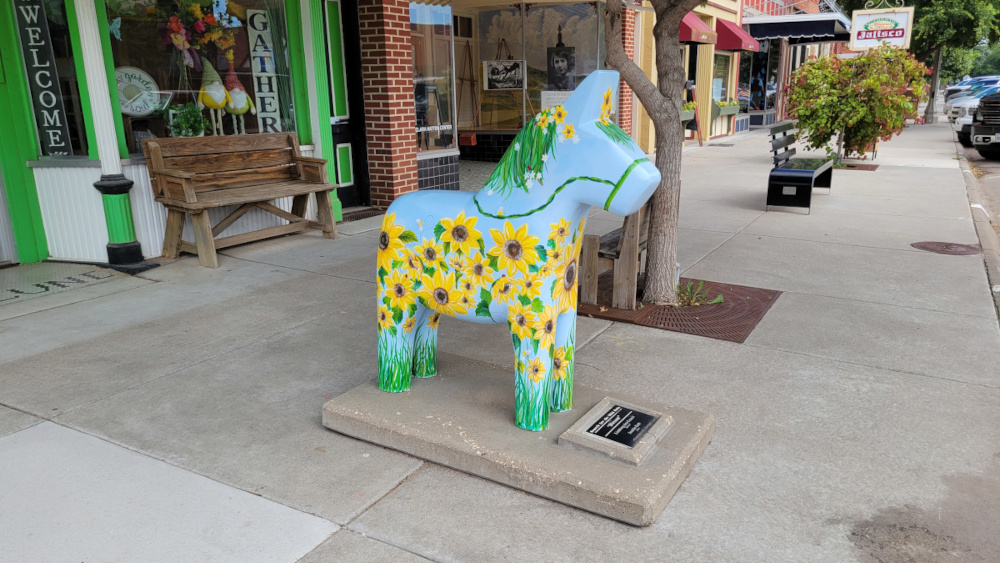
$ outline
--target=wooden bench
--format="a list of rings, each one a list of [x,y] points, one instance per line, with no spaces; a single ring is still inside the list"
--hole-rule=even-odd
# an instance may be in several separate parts
[[[612,231],[602,236],[592,235],[585,235],[582,243],[580,263],[580,302],[587,304],[596,304],[598,277],[601,271],[613,270],[612,307],[622,309],[636,309],[636,294],[641,254],[646,249],[649,214],[648,202],[637,212],[625,218],[623,227]]]
[[[202,265],[213,268],[219,267],[216,250],[252,241],[313,229],[321,230],[328,239],[337,237],[329,192],[338,186],[327,183],[326,160],[301,156],[297,139],[294,133],[278,133],[194,138],[164,138],[144,139],[142,143],[155,199],[168,209],[162,256],[174,259],[181,251],[197,254]],[[216,238],[237,220],[255,207],[290,222],[286,224],[228,237]],[[208,208],[240,206],[213,227],[209,218]],[[182,240],[185,213],[191,216],[195,237],[195,244]],[[318,221],[304,218],[309,194],[315,194]],[[291,213],[273,205],[273,200],[293,196]]]
[[[796,140],[795,121],[770,128],[772,155],[774,166],[769,175],[768,188],[765,212],[769,206],[803,207],[810,210],[812,189],[816,187],[831,189],[833,160],[820,158],[792,158],[796,153],[796,148],[789,148]]]

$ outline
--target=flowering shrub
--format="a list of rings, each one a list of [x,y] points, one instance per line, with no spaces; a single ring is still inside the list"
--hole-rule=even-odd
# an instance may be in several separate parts
[[[885,45],[877,49],[872,49],[852,59],[825,57],[805,64],[794,73],[785,91],[789,115],[799,121],[800,137],[808,148],[828,147],[835,134],[842,133],[845,154],[856,153],[864,155],[866,148],[879,140],[888,140],[894,134],[900,134],[905,123],[905,116],[914,110],[912,98],[924,99],[926,67],[905,50]]]

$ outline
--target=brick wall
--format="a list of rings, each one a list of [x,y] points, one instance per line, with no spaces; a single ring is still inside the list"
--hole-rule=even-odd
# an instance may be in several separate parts
[[[359,15],[366,131],[371,189],[372,206],[384,208],[400,195],[417,189],[417,176],[414,91],[408,2],[399,0],[359,0]]]
[[[633,92],[623,79],[620,82],[620,91],[618,105],[618,125],[627,133],[631,134],[632,128]],[[625,9],[622,19],[622,36],[624,48],[627,55],[630,59],[635,59],[635,29],[636,11],[629,9]]]

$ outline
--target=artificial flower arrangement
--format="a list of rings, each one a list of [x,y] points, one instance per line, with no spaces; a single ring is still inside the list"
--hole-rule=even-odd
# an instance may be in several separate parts
[[[724,100],[720,100],[716,102],[720,107],[730,107],[739,106],[740,102],[736,100],[731,99]]]
[[[681,108],[682,111],[692,111],[696,110],[697,106],[696,102],[694,101],[690,101],[685,103],[684,103]]]

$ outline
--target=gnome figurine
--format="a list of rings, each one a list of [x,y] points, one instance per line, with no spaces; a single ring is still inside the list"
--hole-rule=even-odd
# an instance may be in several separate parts
[[[232,59],[232,51],[228,51],[226,55],[228,63],[228,68],[227,75],[225,79],[225,87],[231,100],[225,107],[225,111],[232,115],[234,131],[235,134],[246,134],[244,119],[244,115],[249,111],[252,115],[256,115],[256,110],[251,97],[237,77],[235,71]]]
[[[213,135],[224,135],[222,117],[224,107],[228,104],[232,104],[232,100],[221,78],[209,61],[203,58],[202,85],[198,97],[198,105],[200,109],[208,106]]]

